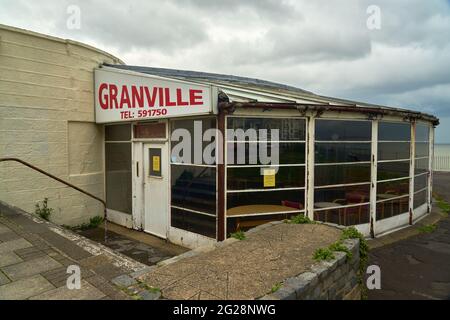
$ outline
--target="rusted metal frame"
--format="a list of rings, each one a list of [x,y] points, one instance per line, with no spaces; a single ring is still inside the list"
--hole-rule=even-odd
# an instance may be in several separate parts
[[[372,122],[372,134],[371,151],[372,155],[371,160],[371,167],[370,202],[370,234],[371,238],[375,238],[376,232],[376,223],[377,219],[376,215],[377,211],[377,195],[378,171],[377,173],[378,167],[378,138],[379,120],[375,119]]]
[[[29,163],[18,158],[8,157],[6,158],[0,158],[0,162],[6,162],[8,161],[17,162],[43,174],[63,184],[84,194],[102,203],[103,207],[104,215],[104,220],[105,228],[104,226],[105,234],[105,243],[107,240],[107,218],[106,201],[68,182],[49,173],[44,170],[37,167]]]
[[[306,183],[305,188],[306,186],[305,204],[306,214],[310,220],[314,220],[314,196],[315,184],[314,180],[315,162],[315,118],[311,116],[307,118],[306,124],[307,126],[306,135],[307,133],[306,142],[307,140],[306,147]]]
[[[372,119],[379,115],[393,115],[402,116],[406,119],[424,120],[432,122],[434,126],[439,124],[439,120],[432,116],[418,112],[406,110],[387,109],[378,107],[364,107],[356,105],[349,105],[342,106],[326,104],[316,104],[294,103],[282,103],[260,102],[219,102],[219,109],[228,110],[232,112],[237,108],[253,108],[276,109],[296,109],[300,111],[313,110],[317,110],[319,116],[326,111],[349,112],[357,112],[369,114],[369,118]]]
[[[217,126],[219,133],[223,138],[218,143],[217,152],[218,150],[217,158],[222,160],[217,162],[217,228],[217,241],[221,241],[225,240],[226,236],[225,231],[226,220],[225,211],[225,194],[226,196],[225,187],[226,180],[225,177],[225,147],[226,143],[225,130],[226,126],[225,119],[226,114],[225,110],[219,108],[219,112],[218,117]]]

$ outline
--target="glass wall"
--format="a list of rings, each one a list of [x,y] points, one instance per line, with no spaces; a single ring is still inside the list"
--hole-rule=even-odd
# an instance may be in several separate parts
[[[122,125],[111,125],[105,126],[105,169],[106,191],[106,198],[107,208],[123,213],[132,214],[132,185],[131,162],[131,124],[124,124]]]
[[[226,153],[226,168],[227,184],[226,205],[227,235],[238,230],[245,230],[269,221],[285,219],[305,212],[305,159],[306,125],[304,119],[292,118],[272,118],[228,117],[227,122]]]
[[[315,122],[315,146],[314,159],[315,163],[314,174],[314,219],[341,225],[357,225],[369,222],[369,212],[371,169],[371,121],[356,121],[317,119]]]
[[[380,120],[378,130],[378,142],[377,187],[377,201],[376,220],[378,221],[401,214],[409,212],[409,196],[410,174],[411,125],[409,123],[389,122],[381,122]]]
[[[430,130],[430,126],[426,124],[422,123],[417,123],[416,126],[415,136],[416,140],[415,145],[415,161],[414,184],[414,209],[415,209],[427,203],[428,199],[428,183],[430,175],[429,158],[429,151],[430,147],[429,142]]]
[[[171,226],[216,239],[216,215],[217,211],[216,184],[216,176],[215,149],[216,141],[214,136],[204,140],[206,131],[216,128],[216,118],[206,118],[191,120],[177,120],[171,122],[171,153]]]

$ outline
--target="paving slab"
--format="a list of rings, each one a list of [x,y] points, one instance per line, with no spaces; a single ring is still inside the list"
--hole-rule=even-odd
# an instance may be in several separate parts
[[[11,232],[11,229],[10,229],[1,223],[0,224],[0,234],[7,233],[7,232]]]
[[[32,245],[31,243],[26,240],[22,238],[18,239],[17,239],[0,243],[0,254],[13,251],[24,248],[31,247]]]
[[[0,286],[1,286],[5,284],[12,282],[10,281],[12,280],[8,279],[4,273],[0,271]]]
[[[6,252],[1,254],[0,255],[0,268],[3,267],[19,263],[24,261],[17,255],[13,252]]]
[[[32,297],[30,300],[98,300],[104,298],[106,295],[86,281],[82,279],[80,289],[68,289],[67,286],[63,286]]]
[[[16,280],[34,275],[47,271],[61,267],[62,265],[58,262],[48,256],[45,256],[34,259],[9,266],[3,267],[2,270],[11,280]]]
[[[0,286],[0,300],[20,300],[27,299],[31,297],[50,290],[54,289],[54,286],[50,284],[47,280],[40,275],[34,275],[36,276],[29,277]]]

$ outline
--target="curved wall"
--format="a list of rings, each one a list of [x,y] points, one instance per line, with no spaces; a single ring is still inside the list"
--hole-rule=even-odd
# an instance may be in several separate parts
[[[94,82],[93,69],[103,63],[122,63],[118,58],[94,48],[77,42],[55,38],[7,26],[0,25],[0,157],[17,157],[31,163],[100,197],[104,198],[103,139],[103,129],[94,123]],[[55,209],[51,219],[58,224],[76,225],[88,221],[89,217],[102,214],[102,208],[98,202],[83,195],[23,166],[12,163],[0,163],[0,199],[29,212],[34,212],[35,203],[49,197],[49,206]]]

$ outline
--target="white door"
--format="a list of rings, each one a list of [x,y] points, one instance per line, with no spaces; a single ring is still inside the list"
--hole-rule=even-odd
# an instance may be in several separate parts
[[[168,180],[168,158],[167,143],[146,143],[143,145],[144,181],[144,230],[149,233],[156,235],[163,238],[167,238],[169,215],[168,206],[168,195],[169,189]]]

